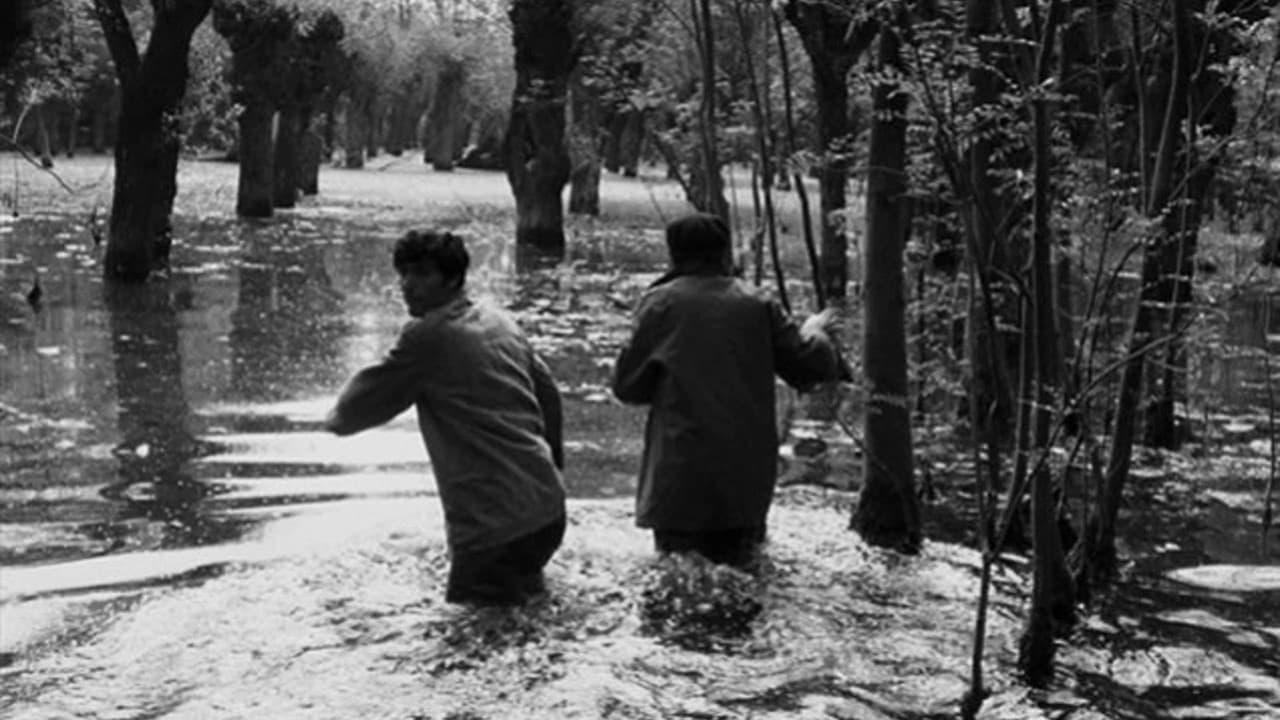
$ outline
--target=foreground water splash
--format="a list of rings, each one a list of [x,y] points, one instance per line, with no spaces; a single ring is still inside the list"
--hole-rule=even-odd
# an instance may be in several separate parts
[[[471,609],[441,603],[446,564],[440,519],[432,498],[387,504],[384,513],[321,514],[279,524],[259,541],[281,555],[233,558],[213,572],[177,584],[17,603],[29,615],[94,618],[67,634],[38,635],[11,649],[0,698],[7,717],[18,719],[90,715],[97,717],[422,717],[637,718],[865,718],[950,717],[966,684],[979,559],[974,551],[932,542],[915,558],[868,548],[846,529],[848,496],[796,487],[784,491],[773,516],[765,571],[758,578],[720,573],[720,582],[694,561],[655,561],[648,535],[631,525],[629,501],[572,501],[565,545],[549,567],[549,595],[523,609]],[[1230,717],[1270,717],[1280,705],[1280,683],[1256,662],[1194,641],[1154,635],[1156,624],[1204,618],[1134,614],[1086,625],[1052,691],[1031,694],[1011,677],[1010,668],[1025,601],[1016,569],[998,570],[989,634],[987,717],[1098,718],[1098,709],[1136,709],[1126,717],[1163,717],[1176,708],[1231,709]],[[683,570],[695,572],[685,583],[719,591],[730,607],[756,603],[740,626],[652,623],[653,588]],[[327,546],[289,544],[339,522],[351,525]],[[1107,645],[1088,641],[1115,632]]]
[[[648,536],[631,526],[628,502],[574,501],[566,543],[549,568],[550,596],[522,610],[470,609],[442,605],[444,558],[439,522],[422,504],[326,547],[277,558],[240,559],[190,584],[136,590],[95,611],[101,621],[68,644],[68,637],[32,638],[15,653],[4,674],[3,704],[13,719],[80,713],[121,717],[160,714],[170,717],[438,717],[465,710],[477,717],[789,717],[836,708],[853,718],[858,707],[916,714],[942,712],[962,688],[976,564],[974,553],[933,545],[920,558],[899,558],[864,547],[845,529],[842,511],[797,503],[777,510],[766,575],[750,590],[759,614],[710,654],[646,625],[643,589],[656,570]],[[993,629],[997,649],[1010,647],[1016,600],[1004,599]],[[73,613],[66,598],[45,599],[48,614]],[[86,595],[79,603],[101,603],[100,596]]]

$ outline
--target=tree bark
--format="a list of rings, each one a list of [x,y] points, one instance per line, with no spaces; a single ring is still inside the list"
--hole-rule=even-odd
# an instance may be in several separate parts
[[[1035,404],[1032,412],[1035,458],[1046,459],[1050,450],[1050,422],[1060,384],[1059,347],[1056,329],[1052,269],[1051,208],[1053,201],[1050,179],[1051,152],[1048,101],[1039,96],[1033,102],[1033,170],[1034,176],[1032,265],[1033,305],[1027,314],[1032,320],[1035,379]],[[1033,587],[1028,619],[1020,644],[1019,666],[1031,685],[1042,686],[1052,677],[1055,637],[1060,629],[1074,622],[1074,590],[1058,532],[1056,504],[1048,462],[1037,462],[1031,478],[1032,499]],[[1050,4],[1041,38],[1035,78],[1037,86],[1048,78],[1050,56],[1060,20],[1060,3],[1055,0]]]
[[[153,25],[146,51],[140,58],[121,0],[94,0],[94,8],[106,38],[120,84],[122,98],[115,149],[115,181],[103,272],[106,279],[130,282],[143,282],[155,267],[167,264],[171,238],[170,216],[176,191],[176,173],[180,142],[177,121],[186,87],[191,36],[210,11],[211,0],[185,0],[155,4]]]
[[[970,192],[970,220],[966,225],[974,255],[971,259],[974,272],[982,274],[994,307],[985,307],[984,303],[970,303],[971,312],[966,325],[966,345],[971,364],[971,380],[969,392],[975,396],[972,405],[980,409],[979,416],[971,419],[986,442],[999,442],[1008,435],[1012,422],[1014,397],[1005,336],[997,327],[1016,307],[1000,271],[1009,271],[1003,240],[997,231],[1002,204],[996,191],[998,180],[990,174],[996,123],[995,118],[985,117],[978,122],[968,154],[968,181]],[[998,72],[996,54],[990,37],[999,31],[995,0],[968,0],[966,8],[966,32],[970,41],[978,47],[979,61],[970,71],[974,107],[984,116],[996,112],[1002,85]]]
[[[699,189],[695,204],[701,211],[716,215],[728,222],[730,221],[728,204],[725,198],[716,133],[716,111],[715,35],[710,5],[710,0],[691,0],[690,5],[699,52],[701,82],[700,89],[699,124],[701,159],[700,172],[691,172],[691,177],[700,180],[693,185]]]
[[[851,524],[868,543],[915,553],[922,544],[919,504],[914,489],[912,445],[908,393],[903,256],[909,221],[906,174],[907,96],[896,81],[885,79],[875,85],[866,201],[867,233],[864,278],[865,297],[863,351],[867,398],[864,420],[864,483]],[[896,26],[880,28],[877,68],[892,75],[901,68],[900,40]]]
[[[299,108],[292,104],[284,104],[280,108],[277,118],[277,127],[274,151],[273,170],[273,205],[279,208],[290,208],[296,206],[300,176],[301,117]]]
[[[506,173],[514,195],[517,215],[516,244],[554,258],[563,258],[565,247],[561,193],[569,178],[570,166],[565,141],[567,80],[576,62],[572,29],[572,4],[566,0],[514,0],[509,11],[515,52],[516,81],[508,127],[503,144]]]
[[[1105,582],[1114,577],[1117,567],[1115,542],[1119,508],[1130,467],[1143,387],[1144,372],[1152,346],[1161,340],[1157,306],[1168,298],[1160,295],[1166,243],[1171,241],[1167,231],[1158,225],[1144,247],[1140,291],[1128,346],[1128,354],[1120,382],[1111,445],[1102,494],[1090,518],[1087,536],[1087,557],[1092,581]],[[1173,170],[1179,122],[1187,88],[1189,52],[1184,3],[1173,3],[1174,45],[1173,66],[1167,82],[1169,89],[1164,116],[1157,139],[1155,157],[1144,176],[1143,194],[1145,215],[1157,218],[1165,212],[1174,190]]]
[[[343,110],[344,130],[344,166],[348,169],[363,169],[365,161],[365,140],[367,132],[364,126],[366,116],[355,95],[351,94],[348,98]]]
[[[426,127],[426,157],[430,159],[433,169],[439,171],[450,171],[454,169],[458,139],[461,133],[462,111],[465,104],[463,93],[466,79],[465,68],[460,61],[448,60],[443,63],[437,79],[434,96],[427,114]]]
[[[41,166],[46,169],[54,167],[53,154],[53,144],[50,134],[48,117],[51,113],[47,102],[43,102],[35,107],[33,114],[36,127],[38,146],[38,153],[40,158]]]
[[[238,146],[239,174],[236,209],[237,215],[244,217],[269,217],[273,215],[274,197],[274,160],[275,156],[272,132],[274,112],[263,100],[244,105],[238,120],[239,136]]]
[[[569,213],[598,216],[600,212],[599,199],[599,189],[601,173],[600,142],[600,98],[582,77],[581,69],[575,69],[569,90],[570,96],[569,154],[571,165],[569,207]]]
[[[638,168],[644,146],[645,132],[645,114],[643,110],[631,109],[625,113],[618,141],[618,160],[623,176],[635,178],[638,174]]]
[[[299,123],[301,128],[299,154],[299,173],[297,186],[299,191],[304,195],[318,195],[318,179],[320,166],[323,160],[324,150],[324,142],[313,115],[308,111],[304,110]]]

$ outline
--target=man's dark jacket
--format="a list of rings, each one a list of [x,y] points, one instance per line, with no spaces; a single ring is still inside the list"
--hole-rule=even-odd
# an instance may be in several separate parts
[[[639,527],[699,532],[764,526],[774,490],[778,448],[775,403],[775,375],[801,390],[838,377],[844,365],[834,344],[820,331],[805,337],[778,305],[735,278],[719,274],[685,274],[661,281],[646,293],[636,311],[632,335],[615,364],[613,393],[624,402],[650,405],[637,498],[636,520]]]

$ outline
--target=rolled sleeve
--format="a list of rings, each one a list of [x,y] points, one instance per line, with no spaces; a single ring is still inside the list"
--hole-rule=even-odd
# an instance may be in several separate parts
[[[791,386],[801,391],[807,391],[818,383],[840,379],[849,373],[835,345],[825,333],[806,334],[801,332],[799,327],[782,309],[776,302],[769,302],[770,308],[775,368],[778,375]]]
[[[350,379],[339,395],[337,402],[326,418],[326,429],[340,436],[349,435],[386,423],[413,405],[419,393],[423,367],[420,335],[412,322],[401,333],[395,345],[381,362],[363,369]]]
[[[661,357],[662,346],[668,339],[670,334],[665,327],[666,318],[665,305],[653,294],[645,297],[637,309],[632,334],[621,351],[615,364],[612,388],[615,396],[624,403],[643,404],[652,402],[663,371],[663,363]]]

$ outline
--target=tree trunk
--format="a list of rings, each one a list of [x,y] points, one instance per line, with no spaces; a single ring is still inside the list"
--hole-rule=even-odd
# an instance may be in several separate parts
[[[433,169],[439,171],[450,171],[454,169],[457,145],[461,134],[462,110],[465,104],[463,93],[466,79],[465,68],[461,62],[449,60],[443,64],[438,76],[433,99],[427,114],[425,152],[432,164]]]
[[[974,106],[981,114],[968,155],[968,179],[971,217],[966,227],[970,234],[971,260],[974,272],[982,274],[992,308],[983,303],[971,303],[972,312],[966,324],[966,345],[971,364],[971,380],[969,392],[975,396],[971,405],[980,409],[979,417],[971,418],[985,442],[998,442],[1009,435],[1013,414],[1013,390],[1004,333],[999,331],[1000,318],[1007,320],[1016,304],[1012,301],[1001,272],[1009,270],[1003,240],[997,231],[1002,204],[995,189],[999,180],[990,174],[996,120],[985,115],[996,113],[1002,87],[991,37],[999,31],[995,0],[968,0],[966,10],[966,31],[970,41],[976,44],[981,61],[970,70]]]
[[[365,131],[365,135],[362,139],[366,159],[371,159],[377,157],[382,146],[383,130],[383,119],[379,102],[373,97],[363,108],[363,121],[362,126]]]
[[[610,112],[605,123],[606,130],[602,145],[601,155],[603,168],[612,173],[620,173],[622,165],[621,156],[622,136],[629,110],[629,105],[619,105]]]
[[[319,130],[316,126],[315,118],[310,110],[304,109],[299,120],[300,134],[299,161],[299,173],[297,181],[297,188],[304,195],[318,195],[318,175],[324,152],[324,143]]]
[[[866,384],[864,484],[851,524],[868,543],[915,553],[922,544],[919,505],[914,489],[912,444],[908,396],[907,351],[905,329],[904,248],[909,222],[906,176],[907,97],[896,81],[884,80],[874,86],[866,208],[867,237],[864,273],[865,293],[863,351]],[[879,36],[878,66],[884,70],[901,68],[900,41],[896,27],[882,27]]]
[[[618,140],[618,161],[620,165],[622,174],[626,177],[636,177],[644,143],[644,111],[632,108],[626,112]]]
[[[1171,449],[1177,449],[1186,437],[1185,426],[1178,426],[1175,410],[1177,402],[1186,396],[1186,350],[1183,336],[1190,307],[1198,246],[1198,234],[1216,174],[1218,157],[1200,158],[1199,132],[1203,117],[1213,119],[1203,125],[1215,139],[1229,136],[1235,130],[1234,92],[1216,72],[1198,67],[1189,80],[1196,85],[1187,95],[1183,124],[1185,135],[1179,153],[1182,169],[1181,202],[1166,211],[1163,220],[1167,232],[1174,240],[1166,245],[1167,252],[1164,258],[1163,286],[1168,308],[1170,342],[1159,375],[1154,401],[1148,406],[1146,416],[1146,445]],[[1201,108],[1197,100],[1208,97],[1207,105]]]
[[[389,104],[389,108],[386,119],[385,146],[387,153],[395,157],[402,157],[405,144],[402,129],[404,122],[405,111],[403,97],[391,97]]]
[[[709,0],[691,0],[695,31],[698,37],[700,68],[701,72],[699,121],[701,160],[701,173],[690,173],[695,177],[701,178],[699,198],[702,203],[694,203],[701,211],[713,214],[729,222],[729,208],[725,198],[716,133],[716,117],[715,36]]]
[[[516,245],[558,259],[563,259],[565,247],[561,193],[569,178],[570,166],[565,141],[567,83],[576,60],[571,29],[572,4],[566,0],[513,0],[509,14],[515,51],[516,81],[508,127],[503,144],[506,173],[514,194],[517,216]]]
[[[115,181],[104,266],[104,278],[129,282],[144,282],[154,267],[167,264],[170,244],[170,216],[176,189],[176,171],[180,139],[175,119],[180,115],[181,101],[186,87],[191,36],[210,10],[211,0],[189,0],[158,4],[146,52],[140,58],[130,25],[120,0],[95,0],[94,6],[114,62],[122,94],[115,152]]]
[[[575,70],[571,81],[570,94],[571,121],[569,127],[569,153],[571,165],[569,207],[569,213],[599,216],[599,190],[601,167],[599,148],[600,124],[599,97],[583,80],[580,70]]]
[[[50,134],[48,117],[50,110],[47,102],[43,102],[36,106],[33,113],[36,127],[38,146],[38,152],[40,159],[41,167],[47,169],[54,167],[53,154],[53,142]]]
[[[1169,298],[1161,295],[1161,277],[1168,251],[1165,246],[1173,241],[1166,228],[1158,224],[1151,231],[1157,234],[1144,247],[1140,289],[1123,373],[1120,382],[1111,447],[1102,494],[1089,521],[1087,557],[1092,580],[1104,582],[1114,577],[1117,567],[1115,542],[1119,508],[1130,466],[1143,387],[1144,368],[1153,345],[1163,339],[1158,322],[1158,306]],[[1150,164],[1151,170],[1143,173],[1144,209],[1147,217],[1158,217],[1166,211],[1175,185],[1173,169],[1181,115],[1188,86],[1189,39],[1187,35],[1187,11],[1183,3],[1173,3],[1174,47],[1173,66],[1165,85],[1169,88],[1164,117],[1157,137],[1157,152]]]
[[[1028,622],[1020,642],[1019,667],[1030,684],[1042,687],[1052,676],[1055,637],[1060,629],[1074,622],[1074,592],[1058,530],[1056,504],[1048,462],[1038,462],[1050,453],[1050,421],[1060,383],[1059,343],[1056,331],[1052,270],[1051,209],[1053,198],[1050,183],[1050,119],[1046,100],[1038,97],[1033,106],[1033,146],[1034,168],[1032,274],[1033,306],[1027,314],[1032,320],[1035,373],[1034,439],[1033,446],[1037,463],[1031,478],[1032,497],[1033,586]],[[1060,4],[1056,0],[1050,4],[1040,44],[1036,76],[1037,84],[1046,80],[1060,14]]]
[[[273,215],[274,177],[274,145],[272,135],[274,112],[263,99],[253,98],[244,106],[238,119],[239,137],[238,145],[239,173],[236,212],[241,217],[269,217]]]
[[[367,135],[367,131],[364,126],[366,116],[354,97],[349,97],[343,112],[344,122],[344,166],[349,169],[360,169],[364,167],[365,159],[365,139]]]
[[[848,244],[841,215],[846,206],[846,190],[848,175],[848,155],[851,145],[846,74],[874,39],[879,25],[872,19],[855,20],[848,11],[826,4],[793,0],[785,6],[786,16],[798,33],[811,63],[815,97],[818,107],[818,141],[823,153],[819,174],[820,213],[823,218],[821,242],[821,263],[823,282],[827,297],[838,300],[846,297],[848,276],[847,262]]]
[[[1189,175],[1184,182],[1186,196],[1181,207],[1172,209],[1167,213],[1164,223],[1169,240],[1166,244],[1167,255],[1163,260],[1162,295],[1167,301],[1169,342],[1161,362],[1152,364],[1151,371],[1155,378],[1151,401],[1146,408],[1144,427],[1144,445],[1176,450],[1185,439],[1185,425],[1180,426],[1176,413],[1177,402],[1186,398],[1186,345],[1183,338],[1187,315],[1191,304],[1199,230],[1205,198],[1213,173],[1212,167],[1188,170]]]
[[[111,112],[109,105],[95,106],[92,112],[91,135],[91,149],[96,154],[105,153],[108,146],[108,127],[111,117]],[[111,97],[115,98],[115,92]]]
[[[72,100],[69,105],[67,112],[67,129],[65,149],[65,154],[67,158],[74,158],[78,148],[79,136],[79,126],[81,113],[78,101]]]
[[[289,104],[281,106],[278,116],[278,121],[274,151],[273,180],[273,203],[275,207],[290,208],[296,205],[300,175],[301,116],[299,108],[295,105]]]

